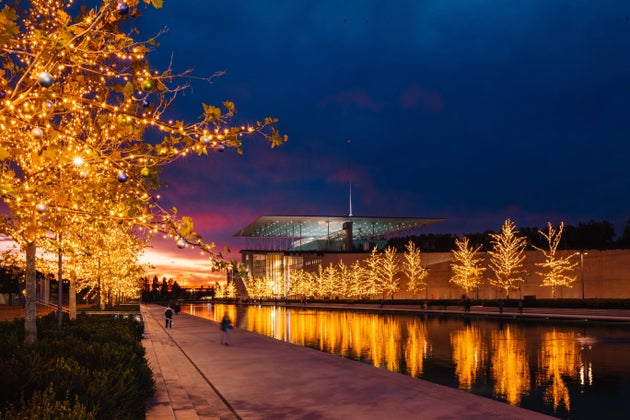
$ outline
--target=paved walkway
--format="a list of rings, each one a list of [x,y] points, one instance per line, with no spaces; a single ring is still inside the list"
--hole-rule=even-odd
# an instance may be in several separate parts
[[[148,420],[179,419],[396,419],[536,419],[550,418],[541,414],[482,397],[311,349],[294,345],[236,328],[232,331],[231,346],[220,345],[220,331],[216,322],[182,313],[174,317],[173,329],[165,330],[162,306],[142,304],[141,309],[145,320],[145,337],[143,341],[157,384],[155,404],[147,415]]]

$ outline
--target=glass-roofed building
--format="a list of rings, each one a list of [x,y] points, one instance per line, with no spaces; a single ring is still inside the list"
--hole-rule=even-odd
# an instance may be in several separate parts
[[[445,220],[438,218],[327,216],[262,216],[242,229],[233,236],[245,238],[245,245],[241,251],[242,261],[251,276],[266,276],[282,289],[282,284],[288,281],[291,271],[302,269],[309,271],[317,270],[319,265],[323,266],[342,260],[349,262],[363,258],[376,246],[381,251],[390,238],[416,234],[424,226]]]

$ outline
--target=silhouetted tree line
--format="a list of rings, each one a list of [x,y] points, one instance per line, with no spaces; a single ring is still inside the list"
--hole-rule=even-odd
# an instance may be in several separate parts
[[[155,275],[150,283],[146,278],[145,281],[142,296],[143,301],[152,301],[172,299],[178,299],[182,297],[183,290],[175,280],[163,277],[161,283]]]
[[[198,299],[205,296],[214,296],[214,289],[210,287],[203,288],[204,286],[190,290],[186,290],[179,285],[176,280],[163,277],[161,281],[159,281],[157,276],[155,276],[151,279],[145,278],[143,291],[142,294],[142,300],[146,302],[185,299]]]
[[[0,268],[0,293],[7,293],[9,298],[9,304],[13,304],[13,294],[18,294],[20,290],[19,286],[21,281],[23,281],[23,276],[24,270],[16,266],[5,266]]]
[[[622,249],[630,249],[630,219],[627,223],[621,235],[617,239],[613,224],[607,221],[591,221],[584,223],[580,222],[577,226],[565,225],[561,240],[558,249],[569,250],[583,250],[594,249],[599,250]],[[398,252],[403,252],[408,241],[412,240],[422,252],[451,252],[455,247],[455,239],[462,236],[467,236],[472,247],[482,246],[481,251],[491,250],[490,235],[496,231],[488,230],[482,233],[470,233],[459,235],[449,233],[443,234],[424,234],[389,239],[388,245],[396,248]],[[519,228],[519,234],[527,238],[528,249],[532,250],[534,246],[545,249],[548,245],[544,237],[540,234],[539,230],[545,231],[546,227],[539,228],[531,227]]]

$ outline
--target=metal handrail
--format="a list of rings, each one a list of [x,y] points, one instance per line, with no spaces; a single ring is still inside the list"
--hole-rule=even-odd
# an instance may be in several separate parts
[[[46,307],[57,310],[59,306],[51,303],[47,303],[41,299],[37,299],[36,302],[38,305]],[[67,306],[63,306],[62,304],[62,312],[70,313],[69,312],[69,307]]]

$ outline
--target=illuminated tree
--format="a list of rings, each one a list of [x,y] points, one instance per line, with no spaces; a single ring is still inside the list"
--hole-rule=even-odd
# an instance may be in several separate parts
[[[399,291],[400,286],[399,277],[399,257],[395,248],[390,246],[388,246],[384,251],[379,261],[380,261],[378,271],[380,275],[380,281],[377,283],[379,291],[384,295],[389,294],[393,300],[395,292]]]
[[[535,264],[540,267],[545,271],[536,273],[542,276],[541,286],[550,287],[552,294],[552,298],[555,298],[556,288],[564,286],[568,287],[572,287],[572,283],[576,281],[577,275],[569,275],[574,271],[578,264],[577,262],[572,262],[571,259],[576,255],[575,253],[562,257],[557,255],[557,248],[561,239],[564,226],[562,221],[556,230],[549,221],[548,228],[546,233],[540,230],[539,233],[547,240],[548,246],[547,250],[533,246],[545,256],[545,262]]]
[[[348,297],[353,298],[362,298],[370,294],[365,280],[366,274],[366,270],[362,264],[359,260],[355,260],[352,264],[348,269],[347,288],[346,288]]]
[[[317,283],[316,276],[312,273],[307,272],[303,270],[301,270],[303,274],[300,278],[300,294],[305,298],[315,296],[317,293]]]
[[[344,298],[348,297],[350,293],[350,285],[349,281],[350,275],[350,269],[341,259],[336,263],[337,286],[337,295]]]
[[[246,283],[246,287],[248,295],[253,299],[257,300],[261,299],[270,295],[267,289],[268,279],[262,276],[255,276],[248,279]]]
[[[90,237],[86,237],[83,242],[84,246],[74,253],[76,257],[70,260],[70,265],[75,261],[80,268],[77,287],[86,290],[91,294],[99,293],[101,306],[106,301],[111,305],[116,304],[118,300],[138,296],[140,289],[139,278],[144,274],[144,267],[137,261],[145,244],[138,236],[118,228],[110,222],[102,225],[100,231],[94,231]]]
[[[290,295],[300,297],[304,299],[312,295],[312,288],[310,284],[310,276],[307,272],[302,269],[291,270],[289,281],[290,285],[289,291]]]
[[[523,276],[524,273],[523,264],[525,257],[524,252],[526,245],[526,238],[517,235],[515,225],[510,219],[506,219],[499,234],[490,234],[491,240],[492,248],[488,253],[490,256],[490,267],[494,273],[494,277],[489,280],[491,284],[505,291],[506,297],[509,297],[509,290],[518,290],[519,284],[524,281]]]
[[[380,270],[382,254],[378,252],[376,245],[372,250],[369,257],[365,260],[365,278],[364,276],[365,284],[365,296],[370,296],[380,292],[380,289],[378,289],[378,285],[380,282]]]
[[[237,291],[235,283],[233,281],[229,282],[228,282],[225,288],[225,297],[230,298],[228,299],[233,299],[237,297]]]
[[[317,281],[320,295],[326,298],[331,298],[335,296],[338,292],[338,288],[339,278],[336,268],[333,263],[329,263],[329,265],[324,268],[320,265],[317,273],[318,277]]]
[[[410,240],[406,246],[406,251],[403,255],[403,269],[409,280],[407,286],[407,290],[413,293],[418,293],[424,290],[426,290],[427,284],[425,280],[428,276],[428,272],[425,267],[422,266],[421,253],[420,249],[416,246],[414,242]]]
[[[219,107],[203,104],[202,120],[192,123],[164,119],[177,94],[188,87],[177,83],[189,73],[173,74],[170,68],[158,73],[149,66],[147,55],[156,43],[154,39],[139,42],[129,35],[139,33],[132,25],[140,7],[140,0],[104,0],[95,7],[79,7],[71,2],[60,0],[34,0],[14,9],[7,5],[0,13],[0,59],[3,65],[0,71],[0,196],[11,212],[11,220],[2,227],[4,232],[19,243],[26,253],[26,294],[25,338],[28,343],[36,340],[35,259],[37,246],[50,231],[54,234],[93,219],[113,219],[126,226],[143,226],[154,232],[163,232],[175,238],[181,248],[190,243],[209,252],[213,245],[204,243],[194,230],[192,220],[160,207],[151,191],[159,186],[158,172],[162,166],[188,154],[206,155],[209,151],[235,147],[240,154],[243,134],[261,133],[275,146],[285,141],[272,126],[276,120],[269,118],[250,126],[231,126],[228,121],[235,113],[235,106],[227,100]],[[162,0],[141,0],[159,8]]]
[[[64,230],[64,234],[43,238],[40,242],[40,248],[46,251],[45,257],[55,254],[54,261],[43,261],[46,265],[37,264],[40,270],[47,272],[57,272],[57,278],[70,278],[69,302],[70,320],[76,317],[76,288],[85,291],[88,297],[97,296],[101,310],[105,302],[100,296],[106,297],[111,305],[117,300],[137,297],[143,285],[138,280],[144,273],[144,267],[139,264],[138,259],[147,243],[140,236],[129,231],[127,227],[110,220],[104,220],[94,224],[73,225]]]
[[[468,237],[464,236],[461,241],[456,238],[455,241],[456,249],[452,251],[454,261],[451,265],[452,275],[449,281],[454,284],[464,289],[465,293],[467,293],[478,288],[482,282],[483,273],[487,268],[478,266],[482,259],[477,256],[481,246],[474,248],[470,246]]]
[[[221,299],[226,298],[226,290],[225,286],[221,284],[217,284],[214,289],[214,294],[215,298]]]

